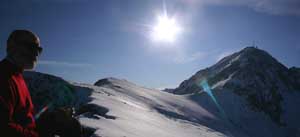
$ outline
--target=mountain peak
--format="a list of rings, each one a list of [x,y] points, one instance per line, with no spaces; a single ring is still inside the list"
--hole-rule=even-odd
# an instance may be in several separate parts
[[[271,56],[270,54],[263,50],[259,49],[256,47],[247,47],[243,49],[239,52],[240,55],[244,57],[249,57],[247,58],[251,57],[258,60],[263,60],[267,59],[272,60],[274,60],[272,61],[277,60]],[[275,61],[277,62],[279,61]]]
[[[203,89],[200,84],[204,80],[206,80],[213,91],[230,91],[236,95],[244,98],[252,109],[256,111],[261,111],[269,115],[272,120],[279,125],[283,125],[281,117],[282,113],[283,113],[281,103],[283,100],[283,94],[293,92],[300,91],[299,80],[300,74],[300,70],[294,67],[289,69],[279,62],[268,53],[266,51],[253,47],[247,47],[222,59],[218,63],[208,68],[199,71],[190,78],[182,82],[172,93],[181,94],[202,93]]]
[[[288,69],[278,61],[267,52],[256,47],[247,47],[238,52],[233,53],[233,54],[223,58],[213,66],[211,67],[214,69],[221,69],[229,66],[236,63],[237,65],[238,63],[240,67],[247,67],[260,64],[261,65],[265,67],[278,67],[282,69]]]
[[[124,85],[124,83],[129,84],[134,84],[124,79],[121,79],[113,77],[107,77],[109,78],[104,78],[97,81],[97,83],[96,81],[94,85],[96,86],[111,85],[115,84],[119,84],[123,83]]]
[[[264,51],[259,49],[259,48],[252,46],[248,46],[250,47],[245,47],[245,48],[240,51],[242,51],[246,52],[247,51]]]
[[[239,51],[234,53],[230,55],[225,57],[218,62],[214,65],[208,68],[199,71],[189,79],[182,82],[179,87],[174,90],[174,93],[181,94],[185,94],[199,92],[202,88],[198,86],[201,81],[205,79],[208,80],[209,84],[216,87],[219,86],[218,83],[223,82],[221,86],[225,84],[229,82],[224,81],[229,78],[235,78],[236,81],[247,78],[252,81],[252,80],[257,82],[256,76],[265,77],[260,80],[266,81],[264,80],[269,78],[272,82],[276,78],[283,79],[287,79],[287,74],[289,69],[282,64],[265,51],[254,47],[247,47]]]

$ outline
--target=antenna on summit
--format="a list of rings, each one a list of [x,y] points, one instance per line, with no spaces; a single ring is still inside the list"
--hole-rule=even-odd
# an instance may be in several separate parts
[[[256,44],[256,41],[253,41],[252,43],[252,47],[256,48],[257,50],[258,48]]]
[[[163,8],[164,16],[167,17],[168,16],[167,13],[167,9],[165,0],[163,0]]]

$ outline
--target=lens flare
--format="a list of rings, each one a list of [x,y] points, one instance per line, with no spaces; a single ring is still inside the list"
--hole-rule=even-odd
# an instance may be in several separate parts
[[[205,93],[206,92],[208,94],[215,104],[220,112],[223,118],[227,121],[228,121],[228,120],[227,116],[225,112],[218,102],[214,95],[213,94],[209,85],[207,81],[205,80],[203,80],[200,84],[200,85],[203,89]]]

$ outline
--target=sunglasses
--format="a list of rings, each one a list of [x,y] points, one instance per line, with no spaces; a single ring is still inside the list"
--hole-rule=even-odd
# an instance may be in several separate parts
[[[25,42],[19,44],[22,45],[26,47],[26,48],[32,52],[38,52],[38,54],[41,54],[43,50],[43,48],[42,47],[38,47],[40,46],[36,43],[32,42],[28,42],[24,43]]]

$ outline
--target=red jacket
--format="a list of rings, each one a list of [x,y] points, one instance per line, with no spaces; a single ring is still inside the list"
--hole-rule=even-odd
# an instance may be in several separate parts
[[[34,109],[30,95],[22,74],[22,70],[18,69],[15,65],[8,61],[5,59],[0,62],[0,133],[8,137],[39,137],[35,130],[36,127],[33,114]]]

